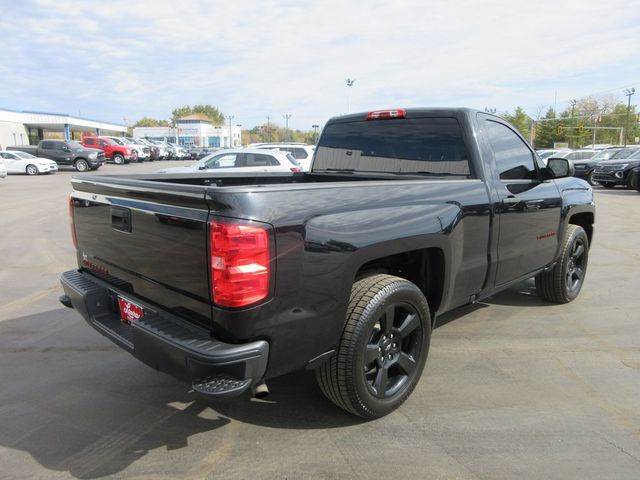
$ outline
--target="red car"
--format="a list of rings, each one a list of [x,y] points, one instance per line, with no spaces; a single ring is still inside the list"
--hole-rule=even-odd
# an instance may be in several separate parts
[[[116,164],[122,164],[137,160],[137,153],[134,149],[127,146],[120,145],[110,138],[104,137],[84,137],[81,142],[82,145],[86,147],[99,149],[104,151],[106,159],[112,161]]]

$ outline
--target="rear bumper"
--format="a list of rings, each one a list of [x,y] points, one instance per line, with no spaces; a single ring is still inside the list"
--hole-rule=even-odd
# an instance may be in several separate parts
[[[198,392],[208,397],[220,398],[238,395],[262,380],[266,370],[269,351],[269,344],[263,340],[242,344],[228,344],[211,338],[208,331],[189,323],[170,313],[148,304],[82,271],[74,270],[63,273],[61,281],[65,294],[60,300],[66,306],[71,306],[78,311],[89,324],[99,332],[146,364],[190,384]],[[121,321],[117,305],[118,294],[144,307],[144,316],[129,325]]]

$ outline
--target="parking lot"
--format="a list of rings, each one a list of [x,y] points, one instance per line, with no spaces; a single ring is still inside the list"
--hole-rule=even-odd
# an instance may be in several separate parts
[[[88,327],[79,314],[58,304],[60,273],[76,266],[70,237],[67,206],[72,170],[62,170],[56,174],[33,177],[14,175],[0,181],[0,256],[0,478],[105,478],[168,479],[172,478],[277,479],[285,478],[370,479],[386,478],[535,479],[638,479],[640,475],[640,193],[631,190],[595,188],[597,207],[595,234],[585,286],[576,302],[558,306],[539,301],[530,282],[441,318],[442,325],[434,333],[425,373],[413,395],[399,410],[380,420],[364,422],[334,407],[320,392],[310,371],[270,381],[271,394],[265,401],[244,397],[212,404],[200,400],[181,383],[142,364]],[[98,173],[143,173],[185,162],[105,165]]]

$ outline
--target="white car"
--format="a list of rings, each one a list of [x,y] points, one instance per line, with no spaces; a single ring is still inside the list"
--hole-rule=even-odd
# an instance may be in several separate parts
[[[55,161],[48,159],[34,156],[28,153],[19,151],[0,151],[0,156],[4,161],[6,167],[7,173],[14,174],[21,174],[36,175],[44,173],[52,173],[58,171],[58,166]]]
[[[0,156],[0,178],[5,178],[7,175],[7,171],[6,167],[2,158]]]
[[[257,144],[255,148],[260,149],[277,149],[283,151],[290,152],[295,159],[299,162],[303,171],[309,171],[311,167],[311,163],[316,146],[299,143],[276,143],[278,144],[269,143],[265,144]]]
[[[202,172],[235,173],[278,172],[302,172],[301,166],[291,154],[277,150],[268,151],[256,149],[228,149],[217,151],[188,166],[167,168],[156,171],[155,173],[193,173]]]
[[[145,146],[136,143],[125,137],[109,136],[104,137],[109,138],[113,140],[120,145],[129,147],[135,152],[137,157],[135,161],[141,162],[147,160],[150,155],[150,151],[148,147],[145,152]]]

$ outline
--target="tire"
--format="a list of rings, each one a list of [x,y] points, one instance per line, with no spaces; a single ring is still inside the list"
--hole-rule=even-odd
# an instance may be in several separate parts
[[[569,303],[577,297],[582,287],[587,269],[589,249],[589,241],[586,233],[582,227],[575,225],[568,225],[565,233],[559,260],[551,270],[538,274],[535,278],[536,289],[538,296],[546,300],[557,303]]]
[[[114,163],[119,165],[124,164],[124,157],[120,154],[114,154],[113,157],[113,161]]]
[[[316,379],[324,395],[339,407],[357,416],[369,419],[378,418],[388,414],[400,406],[412,392],[419,380],[426,362],[431,334],[431,316],[427,301],[418,287],[405,279],[383,274],[378,274],[359,280],[353,284],[344,328],[336,354],[316,369]]]
[[[84,159],[77,159],[74,164],[75,169],[80,172],[84,172],[88,171],[90,167],[89,166],[88,162]]]
[[[607,189],[611,189],[615,187],[616,184],[615,183],[607,182],[599,182],[600,185]]]
[[[39,171],[36,165],[30,164],[28,166],[27,164],[25,171],[27,175],[32,175],[30,176],[38,175],[39,173]]]
[[[137,151],[133,150],[132,156],[132,160],[130,160],[134,163],[138,163],[142,160],[139,159]]]
[[[597,183],[594,179],[593,181],[593,170],[589,172],[586,177],[586,181],[592,186],[598,185],[598,181]]]

